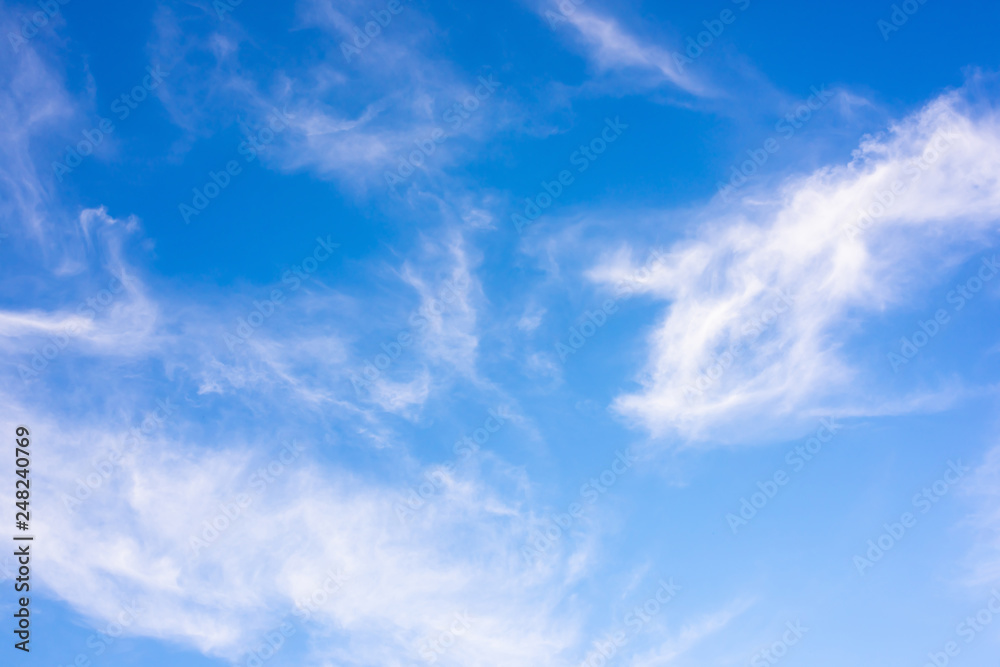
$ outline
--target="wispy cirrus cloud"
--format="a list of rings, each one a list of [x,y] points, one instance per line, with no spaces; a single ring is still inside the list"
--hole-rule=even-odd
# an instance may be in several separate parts
[[[153,57],[170,67],[173,90],[159,93],[175,124],[193,134],[223,130],[227,125],[238,124],[250,132],[278,108],[291,126],[259,156],[272,168],[287,171],[306,171],[325,179],[337,180],[353,191],[388,195],[405,192],[413,182],[412,173],[439,182],[448,168],[474,155],[467,144],[489,136],[508,124],[510,113],[489,64],[470,74],[427,52],[426,34],[433,29],[432,19],[408,4],[376,38],[369,38],[363,53],[345,56],[344,45],[354,48],[355,28],[372,20],[364,3],[334,3],[327,0],[303,0],[294,7],[295,34],[318,36],[323,47],[305,61],[268,72],[255,72],[250,64],[259,46],[244,30],[236,16],[219,25],[208,17],[162,7],[155,18],[156,33],[149,49]]]
[[[30,423],[35,441],[58,443],[36,474],[40,484],[38,533],[57,545],[39,561],[46,589],[100,626],[114,620],[124,599],[156,614],[139,614],[127,632],[191,646],[208,655],[237,661],[269,630],[289,618],[303,631],[339,640],[315,643],[308,660],[357,665],[420,662],[458,613],[469,620],[469,628],[437,661],[447,665],[515,665],[545,661],[575,646],[579,620],[559,606],[568,589],[555,570],[543,575],[522,561],[520,551],[533,520],[522,496],[496,492],[496,481],[471,468],[457,471],[430,508],[403,526],[394,507],[407,487],[356,469],[324,449],[341,437],[349,448],[369,448],[373,435],[407,458],[410,445],[383,418],[394,407],[357,400],[344,373],[361,362],[347,344],[355,333],[346,329],[331,336],[328,305],[343,308],[349,301],[321,286],[304,288],[233,354],[223,340],[240,307],[219,308],[208,292],[176,300],[165,286],[152,287],[115,252],[123,235],[142,231],[100,211],[86,216],[92,256],[117,257],[94,272],[120,270],[133,275],[117,312],[100,316],[84,332],[89,344],[67,346],[60,361],[77,370],[73,394],[53,404],[33,400],[60,385],[68,373],[42,373],[21,391],[12,389],[16,370],[5,367],[4,399],[22,422]],[[431,324],[408,353],[436,379],[442,365],[464,373],[474,368],[476,325],[472,266],[458,242],[431,252],[435,270],[411,262],[395,273],[424,302],[436,298],[442,275],[462,283],[451,310],[431,309]],[[48,311],[7,311],[0,337],[11,344],[45,336],[67,310],[56,305]],[[303,619],[296,615],[333,567],[346,578],[341,590]],[[273,434],[251,434],[241,414],[274,414]],[[290,461],[275,448],[279,433],[297,432],[302,453]],[[144,334],[133,332],[122,319],[143,303]],[[524,488],[520,472],[500,466],[497,475],[515,475],[505,487]],[[122,339],[103,341],[102,330],[109,322]],[[99,398],[95,406],[80,403],[88,388]],[[166,415],[152,412],[157,404],[171,408]],[[279,544],[295,546],[291,553],[274,547]]]
[[[673,664],[677,659],[691,651],[708,638],[722,631],[751,607],[752,603],[745,601],[734,601],[721,610],[702,616],[687,623],[674,634],[659,645],[648,651],[632,657],[629,664],[633,667],[659,667]]]
[[[69,510],[63,494],[72,494],[90,455],[113,447],[114,436],[106,431],[76,430],[74,438],[40,415],[31,415],[36,439],[59,443],[59,466],[39,470],[51,492],[40,506],[39,536],[55,545],[40,556],[47,587],[88,617],[113,620],[122,598],[157,612],[140,616],[129,632],[192,645],[207,654],[238,660],[256,639],[284,619],[296,623],[298,631],[338,634],[342,641],[316,643],[309,660],[355,665],[421,662],[429,645],[459,612],[469,618],[469,628],[437,662],[448,665],[513,665],[542,661],[570,647],[576,636],[574,619],[555,610],[565,591],[519,563],[517,550],[526,518],[474,478],[443,488],[430,510],[402,527],[392,506],[398,492],[382,484],[357,479],[347,470],[317,463],[318,443],[299,442],[305,453],[278,466],[279,447],[260,442],[227,444],[209,449],[195,443],[184,444],[172,434],[184,430],[184,416],[171,415],[182,422],[126,453],[110,479],[79,507]],[[297,603],[310,598],[331,568],[343,575],[342,589],[314,607],[305,627]],[[241,508],[241,494],[252,500]]]
[[[7,45],[0,52],[0,116],[4,120],[0,125],[0,206],[8,225],[4,229],[25,232],[38,243],[43,242],[43,236],[54,229],[51,218],[58,214],[58,207],[53,206],[51,194],[54,180],[47,164],[36,164],[37,149],[55,135],[56,141],[65,134],[65,124],[79,116],[77,101],[66,91],[62,76],[36,43],[27,43],[14,50]],[[4,35],[19,33],[20,27],[11,15],[0,8],[0,29]]]
[[[560,15],[576,32],[586,51],[588,57],[600,71],[626,70],[630,69],[652,73],[663,81],[692,94],[703,95],[709,93],[706,85],[684,69],[683,64],[678,62],[672,52],[657,45],[645,42],[622,26],[618,20],[587,8],[577,8],[572,12]],[[542,5],[543,10],[552,11],[549,7]]]
[[[658,435],[676,434],[685,439],[728,438],[767,418],[822,416],[824,411],[857,414],[897,411],[907,398],[851,398],[845,390],[866,374],[842,353],[855,318],[899,305],[912,290],[923,288],[971,254],[969,243],[995,234],[1000,205],[1000,124],[995,110],[974,104],[962,92],[948,93],[893,126],[883,136],[866,138],[847,165],[828,167],[784,183],[777,190],[748,193],[736,206],[713,205],[704,214],[703,232],[674,246],[667,261],[636,291],[671,302],[668,310],[648,338],[649,357],[639,390],[618,396],[616,410]],[[636,270],[628,258],[620,255],[593,269],[591,278],[612,285]],[[864,215],[874,204],[879,211],[873,224]]]

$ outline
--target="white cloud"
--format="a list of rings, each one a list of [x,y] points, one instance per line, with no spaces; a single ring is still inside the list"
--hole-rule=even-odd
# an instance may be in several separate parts
[[[92,284],[128,273],[127,289],[83,328],[83,347],[66,347],[61,363],[99,362],[73,380],[74,395],[54,403],[27,398],[52,394],[61,381],[54,373],[43,374],[20,391],[4,389],[3,401],[48,449],[34,479],[44,486],[36,531],[50,545],[38,566],[47,589],[102,627],[134,601],[142,611],[127,632],[191,645],[208,654],[235,659],[315,591],[332,567],[346,575],[344,587],[300,628],[316,637],[312,664],[396,664],[422,661],[421,651],[450,625],[455,614],[467,614],[470,628],[438,659],[438,665],[538,665],[571,646],[577,637],[575,614],[557,609],[567,589],[556,567],[544,576],[523,561],[521,551],[533,519],[518,494],[499,495],[472,469],[458,472],[431,505],[404,526],[393,508],[401,485],[362,477],[319,451],[346,433],[347,446],[388,443],[407,457],[407,443],[354,399],[344,371],[361,365],[350,349],[351,328],[332,325],[347,308],[363,307],[319,284],[307,283],[234,354],[222,340],[258,294],[213,305],[206,290],[189,289],[176,301],[161,285],[155,301],[121,256],[123,237],[139,226],[94,209],[80,218],[93,260]],[[460,235],[443,244],[426,243],[423,262],[415,257],[390,274],[416,302],[428,325],[410,351],[423,379],[413,386],[387,379],[381,386],[398,390],[380,408],[399,412],[393,401],[423,404],[441,373],[475,374],[478,285]],[[277,456],[278,439],[260,432],[260,422],[279,432],[304,430],[303,414],[322,419],[323,427],[304,440],[310,451],[280,473],[218,539],[192,557],[191,537],[253,487],[252,474]],[[75,296],[44,310],[4,312],[2,337],[14,350],[73,318]],[[66,501],[89,479],[99,480],[81,504]],[[167,399],[174,412],[161,420],[153,410],[157,399]],[[142,438],[130,438],[125,429],[131,424],[151,426]],[[81,407],[79,397],[91,392],[101,406]],[[524,489],[520,471],[511,470],[513,489]]]
[[[477,314],[474,303],[483,299],[478,281],[473,274],[471,260],[461,239],[457,238],[447,244],[445,250],[450,267],[445,278],[432,282],[421,276],[410,264],[403,264],[401,279],[419,293],[421,305],[418,310],[419,316],[426,320],[426,327],[423,334],[427,354],[433,359],[450,364],[469,377],[475,376],[476,354],[479,342],[476,332]]]
[[[36,166],[32,152],[43,139],[64,135],[60,125],[77,118],[77,106],[65,90],[61,76],[53,69],[31,41],[12,50],[9,42],[0,51],[0,117],[4,119],[0,128],[0,207],[5,219],[19,226],[17,230],[42,243],[46,232],[50,232],[55,226],[50,218],[55,212],[51,206],[50,193],[55,180],[47,165]],[[0,28],[6,43],[8,34],[19,34],[21,26],[0,8]]]
[[[49,545],[39,557],[45,585],[85,615],[103,621],[114,619],[121,601],[135,601],[144,610],[129,632],[192,644],[204,652],[233,659],[314,593],[331,569],[345,576],[342,588],[316,609],[304,631],[342,634],[344,642],[320,642],[313,658],[357,665],[421,662],[420,651],[447,627],[456,613],[468,614],[469,629],[438,660],[444,665],[498,665],[545,664],[576,639],[575,621],[555,608],[565,592],[524,563],[518,550],[527,534],[527,518],[507,500],[497,497],[479,480],[461,472],[461,482],[444,486],[432,504],[403,524],[393,506],[402,496],[395,489],[358,478],[338,466],[319,465],[315,444],[306,443],[296,459],[281,453],[281,445],[264,441],[207,448],[168,437],[168,427],[129,447],[104,482],[71,511],[64,504],[80,483],[121,439],[108,432],[78,426],[64,431],[41,415],[24,413],[33,426],[33,438],[51,448],[35,475],[47,489],[39,497],[37,535]],[[214,541],[202,522],[207,520],[222,528]],[[234,510],[241,493],[253,498],[248,507]],[[270,467],[270,482],[255,472]],[[192,537],[206,538],[206,545],[192,543]],[[234,519],[221,519],[227,507]],[[185,419],[177,412],[167,420]]]
[[[630,663],[631,667],[658,667],[671,664],[678,658],[690,651],[707,638],[722,630],[753,605],[747,601],[735,601],[722,610],[703,616],[685,625],[673,636],[668,638],[659,646],[643,654],[634,656]]]
[[[675,60],[672,53],[655,45],[645,43],[638,37],[630,33],[614,19],[583,8],[578,8],[565,15],[560,12],[554,12],[561,19],[565,19],[577,30],[588,51],[587,55],[601,71],[622,70],[632,68],[655,73],[660,78],[682,90],[699,95],[706,94],[706,87],[683,69]],[[543,15],[554,10],[544,3],[540,8]]]
[[[615,408],[658,435],[676,433],[688,439],[738,439],[767,428],[773,418],[814,419],[831,410],[842,414],[877,413],[883,403],[899,407],[900,399],[881,400],[865,391],[861,373],[841,352],[858,317],[897,305],[972,253],[969,245],[996,231],[1000,208],[1000,128],[995,111],[976,109],[959,93],[948,93],[892,127],[884,136],[866,138],[848,165],[828,167],[784,183],[776,192],[750,192],[734,207],[715,203],[696,237],[673,246],[668,259],[637,290],[670,302],[669,310],[648,337],[649,360],[640,380],[642,389],[617,397]],[[591,271],[592,279],[613,285],[636,270],[628,259],[618,254]],[[893,201],[862,230],[858,225],[860,213],[888,197]]]
[[[531,304],[525,308],[516,325],[518,329],[526,333],[534,332],[541,324],[546,314],[546,309],[535,304]]]
[[[169,68],[172,87],[158,92],[174,123],[193,134],[211,132],[239,123],[246,135],[255,134],[278,108],[289,126],[260,152],[261,161],[283,171],[308,171],[325,179],[337,180],[356,192],[405,193],[420,175],[439,180],[448,167],[466,156],[468,140],[487,136],[506,123],[502,90],[497,88],[485,99],[468,101],[480,85],[479,73],[459,73],[449,62],[427,55],[425,37],[434,25],[415,7],[403,4],[404,11],[360,53],[345,57],[341,44],[353,44],[355,23],[370,20],[370,7],[361,3],[336,3],[325,0],[306,0],[296,6],[296,34],[315,40],[317,52],[305,62],[263,75],[250,73],[245,63],[247,50],[259,47],[258,39],[245,33],[236,15],[222,24],[195,30],[203,22],[177,15],[181,10],[161,8],[155,17],[156,35],[150,49],[154,59]],[[452,109],[460,102],[478,105],[470,112],[457,116]],[[401,164],[405,175],[390,188],[385,173],[399,174]],[[182,21],[192,25],[182,30]]]
[[[91,234],[100,236],[104,265],[88,272],[77,271],[71,276],[54,276],[55,284],[74,293],[75,297],[65,305],[49,311],[33,310],[0,310],[0,347],[12,355],[27,355],[20,367],[29,376],[39,371],[38,365],[45,361],[31,358],[34,352],[42,351],[45,358],[51,361],[54,354],[71,354],[64,351],[68,346],[85,355],[105,355],[113,357],[130,357],[148,352],[154,344],[158,315],[157,307],[147,296],[145,286],[139,277],[122,262],[120,246],[128,234],[138,229],[135,219],[115,220],[102,209],[84,209],[79,216],[77,237],[90,240]]]

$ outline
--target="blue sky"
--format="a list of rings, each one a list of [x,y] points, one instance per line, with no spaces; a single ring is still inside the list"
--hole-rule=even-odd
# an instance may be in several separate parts
[[[656,667],[992,664],[1000,647],[1000,449],[997,433],[1000,197],[1000,85],[995,37],[1000,7],[983,1],[602,3],[251,2],[122,3],[42,2],[0,5],[0,199],[2,431],[33,430],[31,655],[4,645],[2,665],[516,665]],[[14,562],[0,556],[0,610],[12,627]]]

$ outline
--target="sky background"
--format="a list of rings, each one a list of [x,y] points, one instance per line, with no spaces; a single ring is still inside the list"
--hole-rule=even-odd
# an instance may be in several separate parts
[[[19,424],[32,429],[31,655],[13,649],[14,558],[0,555],[3,665],[676,666],[995,665],[1000,645],[1000,447],[998,432],[1000,149],[999,6],[986,2],[582,2],[102,2],[0,4],[0,417],[9,447]],[[4,462],[3,523],[13,535],[13,455]]]

